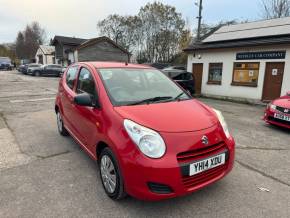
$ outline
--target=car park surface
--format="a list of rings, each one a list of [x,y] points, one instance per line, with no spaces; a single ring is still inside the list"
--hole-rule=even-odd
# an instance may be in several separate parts
[[[0,72],[0,150],[0,217],[68,217],[72,216],[79,217],[211,217],[289,217],[290,183],[289,158],[290,154],[289,147],[290,136],[288,130],[274,126],[265,124],[261,117],[264,113],[265,106],[255,106],[209,99],[200,99],[201,101],[222,111],[236,142],[236,161],[233,171],[223,179],[214,184],[187,196],[159,202],[144,202],[129,197],[120,202],[111,201],[102,189],[97,165],[86,154],[70,137],[66,138],[57,135],[55,115],[53,111],[55,95],[57,91],[59,79],[53,77],[47,78],[26,76],[14,71],[6,72]]]

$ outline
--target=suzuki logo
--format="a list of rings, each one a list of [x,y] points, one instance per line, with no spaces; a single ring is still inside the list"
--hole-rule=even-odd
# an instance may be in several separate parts
[[[209,141],[208,142],[208,137],[207,136],[203,136],[201,140],[204,145],[208,145]]]
[[[289,109],[284,109],[284,112],[287,113],[289,112]]]

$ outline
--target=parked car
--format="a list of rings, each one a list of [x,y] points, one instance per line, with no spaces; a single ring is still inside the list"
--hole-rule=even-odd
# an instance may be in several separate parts
[[[36,69],[37,70],[41,69],[42,64],[30,63],[32,64],[29,64],[25,67],[23,72],[24,74],[28,74],[33,75],[33,71],[34,73]]]
[[[186,67],[182,65],[177,65],[179,66],[172,66],[162,69],[163,72],[177,72],[186,71]]]
[[[271,124],[288,128],[290,129],[290,91],[288,91],[286,95],[272,101],[267,105],[263,119],[268,123]]]
[[[62,66],[60,65],[55,64],[51,64],[49,65],[41,65],[37,67],[35,67],[28,69],[28,74],[30,74],[34,76],[42,76],[47,75],[60,76],[62,72]]]
[[[160,71],[147,66],[121,63],[99,62],[83,62],[70,65],[60,80],[55,103],[58,130],[61,135],[71,135],[88,154],[92,158],[98,161],[100,169],[100,177],[106,194],[113,199],[118,200],[128,194],[134,197],[147,200],[160,200],[184,195],[195,191],[215,182],[223,177],[231,171],[234,161],[235,142],[220,111],[214,109],[194,99]]]
[[[19,65],[18,70],[20,72],[24,74],[28,73],[27,72],[28,64],[21,64],[23,65]]]
[[[153,67],[160,70],[166,68],[170,66],[170,64],[168,63],[160,63],[156,62],[158,63],[143,63],[143,65],[145,65]]]
[[[195,93],[195,84],[193,74],[186,71],[175,72],[167,71],[162,71],[162,72],[176,82],[187,91],[192,95]]]
[[[12,70],[12,66],[13,67],[11,63],[11,59],[8,57],[0,57],[0,70]]]

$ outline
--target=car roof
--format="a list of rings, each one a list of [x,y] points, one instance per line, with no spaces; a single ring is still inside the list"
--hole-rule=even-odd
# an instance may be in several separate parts
[[[139,64],[134,64],[123,62],[78,62],[81,64],[86,64],[96,68],[131,68],[148,69],[156,69],[154,68],[153,67]]]

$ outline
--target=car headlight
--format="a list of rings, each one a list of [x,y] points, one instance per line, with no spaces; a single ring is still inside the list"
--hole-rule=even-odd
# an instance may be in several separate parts
[[[138,146],[142,153],[151,158],[160,158],[164,155],[166,150],[166,146],[161,136],[157,132],[153,130],[140,125],[130,120],[125,119],[124,122],[124,126],[128,134],[135,144]]]
[[[214,110],[221,125],[227,138],[231,137],[230,136],[230,135],[227,124],[221,112],[221,111],[214,109],[212,110]]]
[[[270,109],[275,110],[276,110],[276,105],[270,103],[269,106]]]

